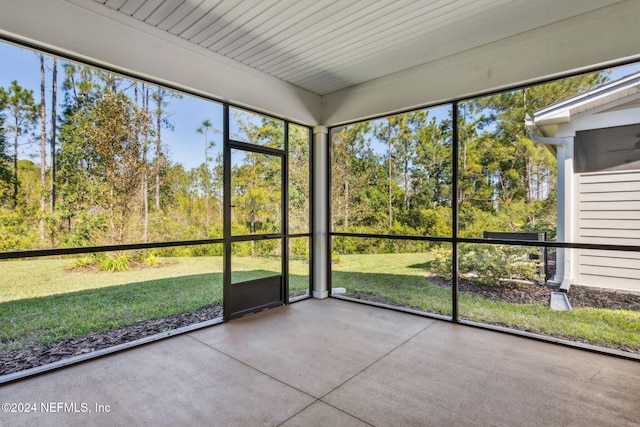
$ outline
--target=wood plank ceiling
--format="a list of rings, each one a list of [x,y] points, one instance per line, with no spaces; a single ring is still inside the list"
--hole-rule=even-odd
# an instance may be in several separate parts
[[[318,94],[322,95],[496,41],[614,3],[618,0],[312,0],[92,0],[120,13],[123,21],[133,18],[164,32],[169,36],[177,37]]]

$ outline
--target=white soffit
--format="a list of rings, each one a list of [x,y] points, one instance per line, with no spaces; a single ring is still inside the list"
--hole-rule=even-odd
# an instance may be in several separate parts
[[[319,95],[323,95],[443,58],[617,3],[621,0],[328,0],[70,0],[74,3],[98,3],[111,16],[126,25],[132,19],[142,22],[155,32],[169,38],[179,38]]]
[[[640,73],[636,73],[599,86],[589,91],[569,98],[536,111],[533,118],[529,120],[529,125],[534,125],[544,126],[552,124],[557,124],[569,122],[573,116],[596,109],[603,106],[611,106],[609,109],[603,111],[611,111],[612,108],[619,109],[624,109],[629,108],[628,102],[634,104],[638,101],[633,97],[633,101],[615,102],[621,100],[631,100],[633,96],[640,92]]]

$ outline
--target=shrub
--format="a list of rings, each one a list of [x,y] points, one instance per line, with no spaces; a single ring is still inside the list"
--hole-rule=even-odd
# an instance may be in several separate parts
[[[161,264],[161,258],[154,252],[147,252],[143,253],[141,261],[146,265],[150,267],[156,266]]]
[[[464,253],[460,257],[460,272],[468,275],[472,272],[476,274],[469,276],[470,280],[485,284],[498,284],[500,279],[526,279],[537,280],[539,271],[537,262],[529,259],[528,254],[532,250],[524,247],[510,246],[482,245],[468,245]]]
[[[99,260],[99,270],[102,271],[115,272],[128,271],[130,268],[129,261],[130,263],[131,258],[128,254],[122,253],[114,253],[107,256]]]
[[[188,257],[192,256],[190,251],[191,247],[183,246],[177,246],[173,247],[157,248],[155,251],[159,257]]]
[[[214,244],[212,245],[208,244],[206,245],[196,245],[189,247],[189,250],[187,256],[197,257],[214,256],[223,256],[223,245],[219,244]]]
[[[38,247],[38,236],[36,228],[30,226],[26,219],[26,215],[2,208],[0,208],[0,251],[9,251],[30,249]]]
[[[82,211],[74,216],[72,231],[63,236],[60,236],[62,246],[69,247],[79,247],[95,245],[108,229],[106,215]]]
[[[77,268],[93,266],[97,264],[98,262],[97,258],[95,254],[89,254],[82,257],[78,258],[75,259],[73,263],[73,268]]]
[[[305,257],[309,257],[309,239],[305,238],[295,238],[290,240],[290,246],[289,250],[290,252],[290,256],[294,257],[299,256]]]
[[[443,247],[439,247],[434,249],[432,253],[434,258],[431,263],[431,272],[447,280],[451,280],[452,276],[452,254],[451,250]]]
[[[462,245],[459,249],[458,270],[460,275],[464,276],[473,282],[491,285],[498,285],[500,279],[518,279],[539,280],[539,262],[529,259],[528,255],[532,249],[522,247],[512,246],[482,245]],[[450,281],[452,275],[452,259],[450,250],[442,248],[434,250],[434,259],[431,264],[431,272]]]

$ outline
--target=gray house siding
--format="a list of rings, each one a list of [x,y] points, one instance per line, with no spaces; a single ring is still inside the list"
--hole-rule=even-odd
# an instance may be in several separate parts
[[[577,225],[579,241],[583,243],[593,243],[631,245],[640,245],[640,170],[633,171],[605,172],[578,174],[578,185],[579,197],[578,210],[579,220]],[[580,250],[578,259],[578,271],[577,284],[620,289],[628,289],[640,291],[640,253]]]

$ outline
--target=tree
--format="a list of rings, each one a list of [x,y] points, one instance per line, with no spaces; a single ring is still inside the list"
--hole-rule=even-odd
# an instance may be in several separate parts
[[[163,171],[168,165],[163,148],[162,139],[162,128],[173,130],[174,128],[169,119],[170,116],[165,108],[169,105],[167,99],[174,98],[182,98],[181,94],[158,87],[157,90],[153,93],[151,97],[155,104],[154,114],[155,118],[155,132],[156,136],[155,143],[154,168],[155,180],[155,210],[159,211],[161,207],[160,199],[161,189],[161,178]]]
[[[53,57],[52,76],[52,83],[51,124],[50,151],[51,167],[50,190],[50,209],[52,213],[55,211],[56,197],[56,145],[57,123],[57,93],[58,89],[57,82],[57,58]]]
[[[358,189],[357,184],[367,182],[367,177],[358,175],[358,170],[369,173],[375,173],[375,169],[360,169],[358,164],[362,158],[367,157],[371,160],[372,156],[370,142],[366,138],[366,134],[371,130],[371,123],[363,122],[344,128],[339,132],[332,134],[331,160],[332,206],[334,225],[343,230],[348,230],[352,225],[353,220],[357,217],[365,216],[362,211],[366,206],[362,204],[356,203],[357,199],[356,194]]]
[[[414,186],[412,190],[416,201],[412,205],[418,207],[428,206],[432,208],[451,205],[452,142],[451,120],[444,120],[439,123],[434,116],[427,124],[425,115],[425,122],[416,131],[418,140],[415,146],[415,152],[412,159],[413,168],[411,172],[411,180]]]
[[[290,124],[289,127],[289,150],[288,154],[289,164],[288,169],[289,177],[289,231],[292,233],[301,233],[310,231],[309,217],[310,201],[310,146],[309,131],[307,128]]]
[[[63,89],[65,92],[65,100],[64,104],[65,110],[64,114],[68,115],[81,108],[86,105],[91,106],[95,101],[96,96],[100,90],[100,86],[96,79],[96,75],[99,71],[92,68],[68,63],[63,64],[65,78],[63,84]]]
[[[8,152],[8,147],[6,141],[4,124],[5,118],[3,113],[6,103],[6,97],[0,90],[0,206],[4,205],[10,197],[13,178],[12,180],[11,158]]]
[[[22,141],[23,136],[28,136],[29,132],[33,129],[38,119],[38,113],[39,107],[35,102],[33,96],[33,91],[22,88],[15,79],[8,89],[0,88],[0,96],[4,101],[3,103],[7,121],[5,128],[5,135],[13,136],[13,151],[12,155],[13,163],[13,191],[12,196],[13,208],[17,207],[19,186],[18,171],[18,164],[19,150],[21,146],[31,143],[31,140]]]
[[[458,183],[458,192],[456,196],[461,207],[472,206],[487,210],[493,209],[494,187],[487,165],[487,154],[492,148],[491,141],[480,137],[479,132],[482,128],[486,119],[482,114],[482,110],[473,102],[458,103],[458,123],[457,121],[459,146],[457,163],[459,168]]]
[[[149,120],[142,120],[139,124],[143,125],[138,129],[137,142],[142,146],[142,167],[140,187],[140,194],[142,203],[143,215],[143,234],[142,239],[144,243],[148,243],[149,231],[149,213],[148,168],[148,149],[150,133]],[[144,83],[141,84],[142,100],[142,108],[138,107],[138,84],[134,81],[134,104],[137,114],[143,115],[148,119],[150,118],[149,106],[150,98],[149,87]]]
[[[514,228],[533,226],[537,217],[535,200],[548,194],[554,195],[551,185],[555,172],[555,159],[546,149],[530,140],[525,125],[525,117],[533,115],[535,111],[546,106],[583,92],[606,81],[606,76],[602,73],[594,73],[540,85],[526,87],[522,89],[477,99],[473,103],[473,108],[480,113],[476,128],[484,131],[478,136],[482,145],[480,151],[485,174],[494,188],[493,201],[503,209],[520,209],[514,203],[523,202],[526,219],[524,225],[513,223]],[[509,211],[509,218],[515,218],[514,211]],[[543,177],[547,177],[547,183],[539,182]],[[546,186],[546,191],[541,190]]]
[[[196,129],[196,132],[204,137],[204,166],[203,170],[204,174],[203,179],[203,185],[205,205],[205,227],[209,227],[210,221],[209,204],[211,189],[211,185],[209,163],[212,160],[209,156],[209,150],[215,146],[215,142],[209,139],[209,135],[219,131],[215,128],[210,120],[206,119],[202,122],[201,126]]]
[[[132,222],[139,211],[141,181],[147,166],[143,160],[144,135],[150,135],[151,123],[150,116],[121,92],[112,92],[113,84],[108,79],[101,93],[97,91],[82,99],[82,108],[67,110],[60,135],[61,143],[60,151],[61,205],[69,219],[69,231],[71,231],[71,218],[85,212],[93,212],[93,218],[104,218],[106,238],[109,243],[123,243],[141,231],[139,225]]]
[[[102,189],[96,203],[106,209],[109,217],[110,236],[117,243],[124,243],[127,237],[126,233],[132,213],[136,193],[139,188],[140,179],[146,165],[142,161],[142,144],[138,137],[140,129],[150,128],[149,117],[137,110],[131,101],[121,94],[112,92],[110,83],[106,91],[99,100],[95,108],[89,111],[90,125],[79,130],[87,142],[94,156],[94,175],[105,184]]]
[[[411,200],[413,193],[411,172],[414,165],[416,146],[419,142],[419,130],[426,125],[428,111],[416,111],[388,117],[375,126],[375,137],[387,146],[387,213],[388,219],[387,224],[389,231],[393,227],[394,217],[394,210],[406,215],[411,207]],[[394,207],[394,194],[396,194],[401,188],[402,203]]]
[[[45,58],[43,54],[38,54],[40,65],[40,78],[41,88],[40,92],[41,96],[40,111],[40,123],[41,127],[40,132],[40,181],[41,187],[40,202],[39,225],[40,244],[43,245],[45,238],[45,217],[47,201],[46,197],[47,187],[46,177],[47,167],[47,162],[46,153],[47,149],[46,126],[46,89],[45,80],[46,76],[45,71]]]
[[[63,83],[64,99],[58,138],[59,151],[56,157],[56,178],[54,182],[58,193],[55,216],[59,218],[59,231],[65,234],[67,243],[75,246],[89,244],[95,237],[94,232],[102,232],[106,225],[106,216],[95,209],[100,192],[101,180],[95,175],[94,171],[97,160],[81,130],[92,126],[90,111],[96,107],[101,91],[101,87],[96,78],[97,70],[69,63],[63,63],[64,78]],[[73,229],[76,220],[85,224],[78,223],[78,230]],[[86,226],[90,221],[91,226]]]
[[[246,152],[241,159],[235,158],[231,170],[233,215],[232,224],[243,227],[251,234],[278,233],[282,229],[281,194],[282,172],[280,162],[280,157],[250,152]],[[250,243],[252,256],[256,255],[254,240]]]

